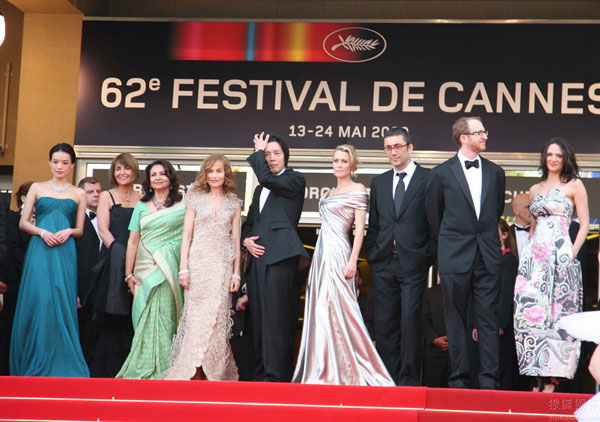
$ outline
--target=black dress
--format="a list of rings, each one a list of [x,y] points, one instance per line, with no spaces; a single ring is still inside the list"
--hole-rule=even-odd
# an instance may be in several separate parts
[[[134,208],[127,208],[115,203],[114,196],[109,192],[113,205],[110,211],[109,229],[115,240],[105,254],[106,258],[102,270],[95,299],[94,314],[93,318],[97,326],[97,343],[89,363],[91,377],[99,377],[114,378],[121,368],[129,353],[134,332],[131,317],[131,307],[132,297],[127,288],[127,284],[123,281],[125,276],[124,271],[125,255],[129,233],[128,226]]]

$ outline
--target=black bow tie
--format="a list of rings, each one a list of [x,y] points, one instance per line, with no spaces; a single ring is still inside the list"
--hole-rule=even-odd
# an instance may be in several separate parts
[[[475,159],[477,160],[468,161],[470,160],[465,160],[465,167],[467,170],[471,168],[472,167],[479,168],[479,160]]]
[[[89,213],[89,219],[92,220],[96,218],[96,213],[95,213],[91,211]]]
[[[520,227],[522,226],[515,225],[515,229],[518,231],[524,231],[529,232],[530,230],[530,226],[524,227]]]

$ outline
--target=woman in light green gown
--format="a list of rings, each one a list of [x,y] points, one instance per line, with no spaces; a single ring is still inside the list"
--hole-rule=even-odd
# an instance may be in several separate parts
[[[131,350],[116,378],[160,379],[162,372],[168,368],[171,345],[175,334],[183,303],[182,289],[178,282],[178,273],[184,221],[186,210],[184,205],[180,202],[179,183],[173,166],[167,160],[157,160],[145,167],[146,178],[143,184],[145,195],[135,208],[129,225],[130,235],[128,242],[125,268],[127,275],[125,279],[134,296],[132,311],[132,317],[135,333]]]

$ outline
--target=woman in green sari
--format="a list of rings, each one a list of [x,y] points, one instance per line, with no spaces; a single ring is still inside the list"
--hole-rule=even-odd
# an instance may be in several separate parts
[[[178,178],[174,169],[170,162],[165,160],[157,160],[148,165],[145,170],[146,176],[143,186],[145,194],[134,210],[129,226],[130,234],[128,242],[125,267],[127,276],[125,280],[134,296],[132,311],[132,319],[135,332],[130,353],[116,378],[159,379],[169,365],[170,350],[183,304],[183,296],[181,287],[178,282],[178,273],[184,221],[186,210],[181,201]]]

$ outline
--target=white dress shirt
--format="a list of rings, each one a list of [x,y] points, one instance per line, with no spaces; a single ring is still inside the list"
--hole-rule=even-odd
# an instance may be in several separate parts
[[[479,219],[481,206],[482,182],[482,163],[480,157],[478,156],[473,160],[468,160],[471,161],[475,160],[479,162],[479,168],[471,167],[468,171],[465,166],[465,163],[468,159],[459,151],[457,155],[466,178],[474,205],[477,218]]]
[[[522,230],[517,230],[518,225],[516,223],[515,226],[515,234],[517,246],[518,257],[520,258],[521,253],[525,247],[526,246],[528,245],[529,241],[529,237],[530,233],[526,231]]]
[[[103,242],[99,234],[98,225],[98,219],[96,215],[96,218],[90,220],[95,230],[97,236],[99,240],[99,251],[102,247]],[[87,209],[86,208],[86,212],[88,219],[90,216],[90,212],[94,212],[93,210]]]
[[[263,207],[267,200],[270,193],[269,189],[265,187],[264,186],[260,194],[259,203],[259,212],[262,212]],[[286,171],[287,168],[283,168],[276,176],[278,176],[282,174]]]
[[[392,191],[392,197],[395,197],[396,188],[400,178],[398,174],[403,172],[407,175],[403,178],[403,182],[405,187],[405,192],[408,188],[408,186],[413,175],[416,170],[416,164],[411,160],[405,169],[398,171],[394,168],[394,173]]]

